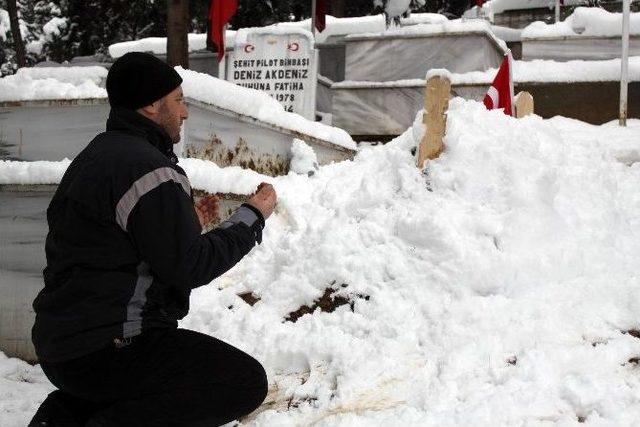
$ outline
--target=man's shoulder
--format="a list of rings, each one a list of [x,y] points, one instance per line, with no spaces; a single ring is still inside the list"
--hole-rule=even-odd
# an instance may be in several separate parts
[[[119,161],[128,162],[135,162],[139,160],[148,161],[153,161],[164,164],[170,163],[169,159],[165,156],[147,140],[144,136],[113,130],[100,133],[93,141],[106,153],[110,153],[119,159]]]
[[[137,175],[157,168],[174,166],[171,161],[143,137],[120,131],[106,131],[96,136],[88,146],[81,161],[91,163],[110,174],[117,175]]]
[[[147,141],[144,137],[117,131],[106,131],[96,136],[88,145],[73,161],[66,175],[77,184],[90,182],[102,182],[101,186],[112,187],[116,193],[124,191],[134,182],[146,174],[154,170],[169,167],[175,170],[175,165],[157,149]]]

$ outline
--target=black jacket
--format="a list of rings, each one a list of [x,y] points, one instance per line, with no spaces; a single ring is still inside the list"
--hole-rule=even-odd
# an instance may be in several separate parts
[[[231,268],[260,241],[264,220],[259,210],[244,204],[232,217],[210,232],[203,234],[194,209],[190,185],[172,150],[172,141],[166,132],[150,120],[132,111],[112,109],[107,125],[107,131],[97,136],[73,161],[64,175],[47,211],[49,230],[45,245],[47,264],[44,273],[45,286],[33,302],[36,318],[32,333],[37,355],[41,361],[54,362],[75,358],[117,343],[125,342],[149,327],[177,327],[177,320],[187,315],[191,289],[208,283]]]

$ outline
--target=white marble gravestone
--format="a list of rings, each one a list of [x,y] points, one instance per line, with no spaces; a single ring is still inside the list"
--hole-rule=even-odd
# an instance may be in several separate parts
[[[317,61],[311,33],[305,30],[293,28],[284,29],[274,28],[240,29],[236,36],[235,48],[229,56],[227,71],[228,80],[241,86],[264,91],[281,103],[286,111],[297,113],[310,120],[315,120],[315,98],[317,74]]]

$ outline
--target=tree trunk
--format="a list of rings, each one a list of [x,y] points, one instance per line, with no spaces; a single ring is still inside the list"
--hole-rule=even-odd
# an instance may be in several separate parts
[[[25,67],[26,65],[25,49],[20,30],[18,15],[17,4],[17,0],[7,0],[7,7],[10,20],[10,24],[12,36],[14,41],[14,47],[16,54],[16,60],[19,67]]]
[[[167,0],[167,63],[172,66],[180,65],[185,68],[189,68],[188,53],[188,36],[189,15],[188,0]]]
[[[345,17],[346,7],[345,0],[334,0],[329,3],[331,6],[331,15],[335,17],[340,18]]]

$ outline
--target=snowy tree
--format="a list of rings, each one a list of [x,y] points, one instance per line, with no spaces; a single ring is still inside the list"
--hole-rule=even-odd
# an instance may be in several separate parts
[[[52,59],[62,43],[61,30],[67,25],[67,21],[61,15],[60,9],[55,3],[39,0],[9,0],[4,2],[0,0],[0,39],[2,43],[2,53],[0,57],[0,75],[12,74],[19,66],[32,65],[45,59]],[[7,17],[15,12],[11,11],[15,3],[16,8],[15,13],[15,24],[7,25]],[[16,34],[19,38],[16,45]],[[10,10],[4,10],[3,6]],[[19,28],[18,32],[14,28]]]

